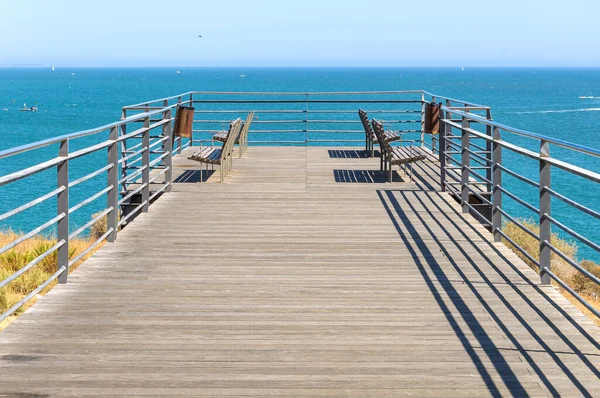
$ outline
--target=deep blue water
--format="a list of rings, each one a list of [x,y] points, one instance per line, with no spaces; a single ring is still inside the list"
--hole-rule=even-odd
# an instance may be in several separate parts
[[[491,106],[495,120],[520,128],[600,149],[600,69],[430,69],[284,69],[228,68],[181,69],[179,75],[174,68],[153,69],[91,68],[58,68],[54,73],[49,69],[30,68],[0,70],[0,150],[104,124],[119,119],[121,106],[194,90],[213,91],[358,91],[422,89],[435,93]],[[55,183],[53,172],[47,171],[34,178],[28,179],[0,188],[0,214],[50,191]],[[554,188],[595,209],[600,210],[598,185],[556,170],[553,179]],[[557,218],[597,242],[600,223],[554,200],[553,211]],[[4,227],[27,231],[53,217],[56,203],[49,201],[34,212],[28,212],[0,223]],[[20,156],[0,161],[0,175],[56,155],[56,146],[36,152],[36,156]],[[536,180],[539,164],[505,152],[504,165]],[[553,149],[552,154],[600,173],[600,159]],[[507,176],[504,181],[512,191],[533,204],[537,203],[538,191]],[[102,179],[79,186],[70,193],[72,202],[78,201],[101,189],[106,181]],[[81,176],[94,169],[90,163],[105,161],[105,153],[98,153],[96,157],[71,163],[71,176]],[[90,215],[103,207],[104,201],[98,201],[71,215],[72,228],[89,220]],[[505,206],[513,214],[526,218],[535,216],[505,197]],[[509,137],[517,144],[538,150],[538,143],[517,137]],[[39,106],[36,113],[18,112],[23,103]],[[600,259],[592,250],[582,247],[579,257]],[[72,143],[75,148],[93,142],[94,138]],[[277,139],[299,139],[279,135]],[[326,134],[315,138],[327,138]]]

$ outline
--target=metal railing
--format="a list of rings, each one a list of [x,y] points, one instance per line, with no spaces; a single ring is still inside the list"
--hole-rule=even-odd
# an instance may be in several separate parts
[[[582,204],[553,188],[551,169],[559,169],[595,183],[600,183],[600,174],[550,156],[549,145],[599,158],[600,151],[506,126],[493,121],[490,107],[417,90],[371,92],[209,92],[195,91],[123,107],[121,120],[98,128],[59,137],[0,152],[0,159],[31,153],[40,148],[56,146],[57,156],[0,177],[0,186],[11,184],[48,170],[55,170],[56,188],[0,215],[1,222],[55,198],[58,205],[54,216],[0,249],[0,255],[31,238],[52,228],[56,229],[57,244],[0,283],[0,289],[12,282],[54,252],[58,252],[58,265],[55,273],[44,283],[0,316],[0,320],[6,318],[56,279],[61,283],[66,283],[69,268],[105,240],[114,241],[119,230],[141,212],[147,211],[153,200],[172,188],[172,157],[194,144],[209,141],[233,119],[254,111],[256,115],[249,133],[249,144],[285,145],[364,144],[364,134],[357,113],[359,107],[384,122],[387,128],[408,135],[418,135],[417,141],[439,159],[442,190],[450,192],[460,201],[464,212],[469,212],[490,228],[496,241],[506,239],[540,270],[542,283],[547,284],[553,279],[599,317],[600,313],[552,271],[550,256],[553,252],[596,284],[599,279],[551,243],[552,226],[556,227],[600,253],[600,246],[557,219],[551,211],[551,197],[595,219],[600,219],[600,212]],[[109,220],[106,232],[85,251],[69,260],[69,240],[84,233],[105,217]],[[195,106],[193,136],[190,140],[172,136],[172,122],[178,106]],[[505,221],[511,222],[539,241],[539,260],[537,260],[502,230]],[[69,215],[87,205],[106,197],[106,206],[91,220],[74,231],[69,230]],[[540,163],[538,179],[529,177],[502,162],[504,150]],[[507,197],[538,216],[540,234],[529,231],[501,201]],[[107,180],[100,190],[75,205],[69,205],[70,192],[80,184],[104,175]],[[70,176],[69,163],[102,151],[106,151],[106,161],[95,165],[96,169],[76,178]],[[538,204],[526,200],[501,181],[506,174],[540,191]],[[430,103],[442,103],[440,115],[440,134],[425,134],[425,107]],[[540,150],[534,151],[507,140],[507,135],[537,140]],[[74,151],[69,150],[69,143],[91,136],[102,137],[100,141]]]
[[[555,273],[552,268],[551,257],[553,253],[595,284],[600,286],[600,279],[564,252],[552,242],[553,227],[600,254],[600,245],[567,225],[567,221],[558,221],[558,215],[552,212],[552,198],[595,220],[600,220],[600,212],[553,188],[553,170],[560,170],[574,177],[580,177],[592,184],[589,188],[597,192],[600,174],[551,155],[551,146],[563,150],[561,158],[572,159],[574,154],[584,154],[596,159],[600,158],[600,150],[511,127],[493,121],[488,108],[466,106],[462,108],[441,105],[440,120],[440,154],[442,190],[450,192],[461,202],[463,212],[472,214],[490,229],[496,242],[506,240],[528,260],[538,268],[542,284],[550,284],[552,279],[574,297],[593,314],[600,317],[600,312]],[[510,222],[539,243],[538,260],[503,230],[504,222]],[[539,234],[531,230],[502,204],[505,197],[534,214],[539,225]],[[536,190],[539,197],[537,203],[525,200],[521,192],[513,192],[503,179],[506,175]],[[540,164],[537,176],[527,176],[518,169],[525,158]],[[538,151],[513,143],[516,136],[537,142]],[[509,165],[505,160],[507,150],[513,157]],[[479,116],[476,111],[484,111]],[[481,209],[490,210],[488,214]],[[562,217],[568,217],[564,211]]]
[[[178,151],[192,145],[211,140],[213,135],[226,129],[230,121],[238,117],[244,118],[250,111],[254,111],[256,115],[249,133],[249,144],[288,145],[356,144],[363,141],[364,132],[356,115],[357,109],[361,106],[384,122],[386,127],[405,134],[418,134],[421,144],[431,148],[432,144],[426,141],[423,129],[425,96],[426,92],[419,90],[356,92],[217,92],[193,91],[174,96],[123,107],[123,116],[132,111],[144,111],[158,107],[183,105],[195,107],[193,138],[185,143],[176,137]],[[466,102],[438,96],[453,105],[477,105]]]
[[[97,128],[61,136],[6,150],[0,152],[0,160],[16,157],[20,155],[35,159],[39,159],[41,150],[54,152],[54,156],[25,168],[0,176],[0,186],[7,186],[21,180],[27,180],[49,170],[56,181],[55,189],[1,214],[0,218],[2,222],[50,201],[56,200],[56,210],[54,216],[0,248],[0,255],[8,252],[24,242],[37,236],[48,236],[47,232],[53,230],[56,243],[20,269],[0,282],[0,290],[56,252],[58,261],[56,271],[43,283],[0,315],[0,322],[11,315],[55,280],[62,284],[67,282],[70,267],[82,259],[104,241],[114,241],[120,228],[136,214],[147,211],[150,204],[158,195],[171,189],[172,175],[172,110],[170,106],[137,114]],[[77,256],[70,258],[70,241],[80,236],[106,218],[106,231]],[[90,221],[76,228],[69,224],[69,216],[90,204],[105,199],[107,204]],[[80,185],[101,178],[107,178],[101,189],[75,204],[71,203],[70,198]],[[92,162],[93,171],[87,170],[84,175],[74,177],[70,165],[77,161],[87,161],[101,152],[106,152],[106,159],[99,164]],[[120,210],[135,194],[139,194],[141,200],[126,214]],[[85,139],[99,141],[76,150],[69,149],[72,144]],[[128,154],[119,151],[119,146],[135,142],[133,151]],[[125,132],[128,126],[134,128],[129,132]],[[122,192],[118,187],[127,187]]]

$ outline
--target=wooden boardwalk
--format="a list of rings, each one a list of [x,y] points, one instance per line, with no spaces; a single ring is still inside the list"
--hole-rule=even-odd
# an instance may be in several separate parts
[[[176,159],[178,178],[172,193],[164,196],[120,234],[117,243],[108,244],[70,276],[69,284],[54,289],[0,335],[0,396],[36,397],[55,396],[337,396],[344,397],[465,396],[600,396],[600,331],[553,288],[537,286],[538,276],[505,247],[489,241],[490,235],[469,216],[462,215],[456,203],[437,191],[437,164],[429,160],[416,166],[414,183],[404,182],[399,174],[391,185],[377,172],[378,160],[363,158],[361,152],[340,148],[251,148],[245,159],[235,159],[233,175],[223,184],[214,183],[219,173],[199,184],[198,165],[182,156]]]

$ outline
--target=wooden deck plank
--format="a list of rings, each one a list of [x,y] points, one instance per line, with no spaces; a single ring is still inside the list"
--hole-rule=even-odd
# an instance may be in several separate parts
[[[379,161],[351,148],[251,147],[243,159],[234,159],[234,169],[223,185],[218,183],[218,172],[199,184],[198,163],[187,160],[187,152],[176,158],[174,191],[164,196],[120,233],[116,243],[106,245],[71,276],[68,284],[54,289],[0,335],[0,396],[35,394],[42,396],[384,396],[592,396],[600,394],[600,330],[551,287],[537,285],[537,275],[504,246],[491,241],[489,233],[445,194],[439,192],[438,164],[430,159],[415,164],[413,183],[397,171],[391,184],[378,170]]]

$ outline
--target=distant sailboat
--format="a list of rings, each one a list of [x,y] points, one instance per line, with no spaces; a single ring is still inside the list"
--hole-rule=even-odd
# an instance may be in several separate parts
[[[23,106],[23,108],[19,109],[19,111],[24,112],[37,112],[38,109],[37,106],[29,107],[28,108],[26,103],[24,103]]]
[[[51,69],[54,73],[55,70],[55,66],[52,66]]]
[[[176,74],[180,74],[182,73],[178,70],[177,69]]]
[[[461,67],[461,70],[464,71],[465,70],[464,67],[465,66]]]

